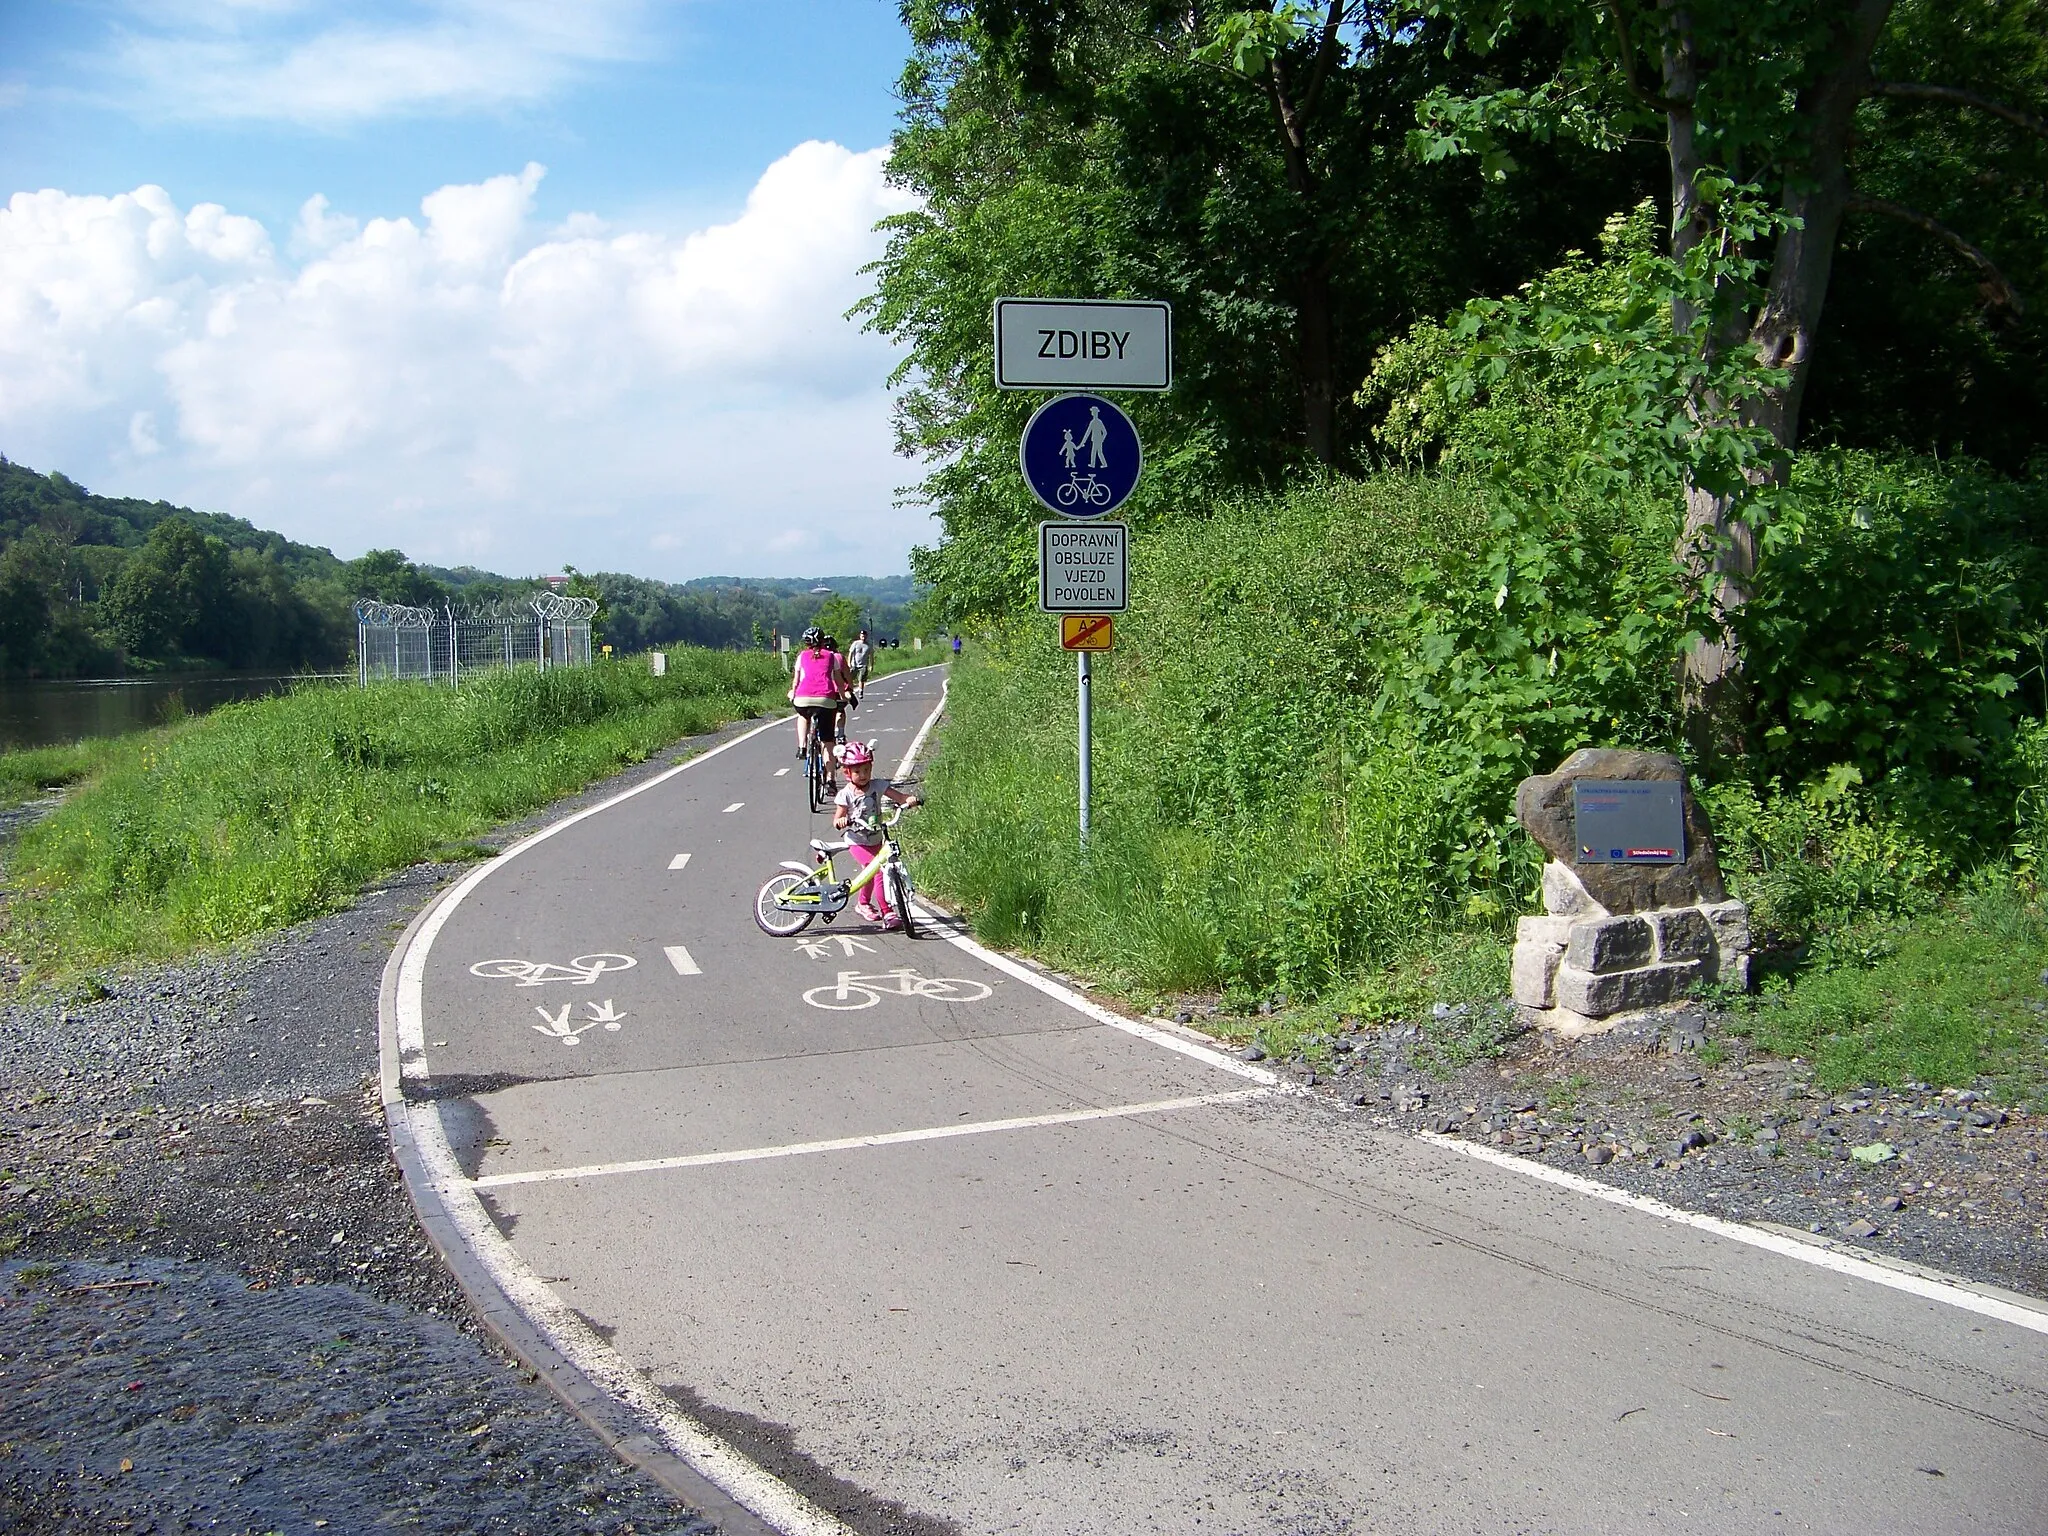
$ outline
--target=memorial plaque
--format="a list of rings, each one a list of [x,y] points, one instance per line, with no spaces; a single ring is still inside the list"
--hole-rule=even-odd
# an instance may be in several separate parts
[[[1579,864],[1680,864],[1686,859],[1682,786],[1674,780],[1578,780],[1573,782],[1575,831]]]

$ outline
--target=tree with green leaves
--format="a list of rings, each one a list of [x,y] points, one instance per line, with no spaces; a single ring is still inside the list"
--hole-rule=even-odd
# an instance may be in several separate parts
[[[227,546],[179,519],[167,519],[153,528],[145,545],[127,562],[102,602],[104,616],[112,632],[133,656],[162,660],[199,653],[221,611],[232,574]]]
[[[1265,8],[1155,0],[909,0],[903,11],[913,41],[889,171],[923,206],[895,219],[866,314],[871,325],[907,347],[898,402],[899,446],[929,466],[920,494],[940,512],[948,538],[915,560],[948,622],[1014,607],[1030,589],[1030,528],[1042,513],[1015,474],[1016,438],[1036,399],[993,387],[989,305],[1002,295],[1160,298],[1174,304],[1176,380],[1172,393],[1129,403],[1147,449],[1146,475],[1127,512],[1135,523],[1184,515],[1233,487],[1272,487],[1300,469],[1354,468],[1371,459],[1367,417],[1352,397],[1376,350],[1417,318],[1521,281],[1648,190],[1646,158],[1633,163],[1564,143],[1538,152],[1548,195],[1530,203],[1407,153],[1418,102],[1432,89],[1475,85],[1472,65],[1445,55],[1449,26],[1395,5],[1349,0]],[[1528,41],[1530,85],[1555,62],[1533,33]]]
[[[447,601],[449,595],[446,587],[408,560],[401,551],[394,549],[373,549],[345,566],[343,580],[352,596],[411,606],[437,606]]]
[[[1490,56],[1532,21],[1559,29],[1569,40],[1556,73],[1539,83],[1474,91],[1438,90],[1424,105],[1415,145],[1426,160],[1475,153],[1486,176],[1500,181],[1514,170],[1511,141],[1567,139],[1615,148],[1651,131],[1661,139],[1668,168],[1669,260],[1691,279],[1672,288],[1672,344],[1697,361],[1684,405],[1700,434],[1743,437],[1764,448],[1736,485],[1688,474],[1681,548],[1718,619],[1687,651],[1688,698],[1694,714],[1722,743],[1739,742],[1744,712],[1739,647],[1731,617],[1748,599],[1757,567],[1759,530],[1777,500],[1761,491],[1782,483],[1799,430],[1843,222],[1852,215],[1874,215],[1908,223],[1980,274],[1986,305],[2016,307],[2020,297],[1989,255],[1963,232],[1858,182],[1859,152],[1866,140],[1884,140],[1888,112],[1901,104],[1948,107],[1989,116],[2019,135],[2048,137],[2048,125],[2024,103],[1999,101],[1952,80],[1886,77],[1883,65],[1932,62],[1917,42],[1930,13],[1883,0],[1824,7],[1793,0],[1723,0],[1699,6],[1652,0],[1446,0],[1435,8],[1480,55]],[[2014,83],[2041,90],[2037,69]],[[2016,9],[2039,21],[2040,7],[2025,0]],[[1734,379],[1722,362],[1740,356]]]

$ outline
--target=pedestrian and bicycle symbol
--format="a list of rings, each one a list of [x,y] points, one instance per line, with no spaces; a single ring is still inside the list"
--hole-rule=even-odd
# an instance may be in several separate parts
[[[925,978],[912,968],[904,967],[882,974],[864,974],[852,971],[839,971],[835,984],[810,988],[802,996],[813,1007],[836,1011],[860,1010],[875,1006],[884,994],[952,1002],[976,1002],[989,998],[992,989],[985,983],[955,978]]]
[[[1073,394],[1056,397],[1037,409],[1020,440],[1020,461],[1028,488],[1046,507],[1067,517],[1088,518],[1104,515],[1123,503],[1135,488],[1142,466],[1142,450],[1137,431],[1127,416],[1112,402],[1097,395]]]
[[[632,968],[638,963],[633,957],[614,953],[599,953],[576,957],[564,965],[520,959],[497,959],[478,962],[470,967],[471,975],[487,979],[508,979],[523,987],[538,986],[559,981],[582,986],[592,986],[605,972]]]
[[[571,1019],[574,1003],[564,1003],[555,1014],[537,1005],[535,1010],[545,1022],[532,1026],[535,1030],[568,1046],[580,1045],[580,1034],[599,1027],[612,1032],[620,1031],[626,1014],[615,1010],[610,998],[602,1004],[586,1003],[588,1018]]]

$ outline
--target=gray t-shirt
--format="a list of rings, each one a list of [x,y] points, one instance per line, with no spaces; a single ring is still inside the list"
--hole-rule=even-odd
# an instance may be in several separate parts
[[[834,797],[835,805],[846,807],[849,815],[846,837],[850,841],[870,850],[882,846],[885,837],[879,823],[884,802],[881,794],[890,787],[890,780],[873,776],[864,792],[850,782],[843,785]]]
[[[863,641],[857,640],[847,649],[846,658],[848,666],[855,671],[863,671],[868,667],[871,655],[871,646]]]

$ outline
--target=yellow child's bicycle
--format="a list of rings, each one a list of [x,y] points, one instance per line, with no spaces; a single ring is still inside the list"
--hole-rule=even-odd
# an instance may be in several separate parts
[[[814,864],[783,860],[782,870],[767,881],[757,895],[755,917],[758,927],[770,934],[784,938],[799,933],[817,918],[829,924],[857,894],[879,879],[890,906],[900,918],[905,938],[917,937],[911,905],[912,887],[908,869],[891,830],[902,815],[901,805],[885,811],[877,823],[883,834],[883,845],[873,860],[850,880],[840,881],[834,871],[833,856],[848,849],[848,841],[810,840]]]

